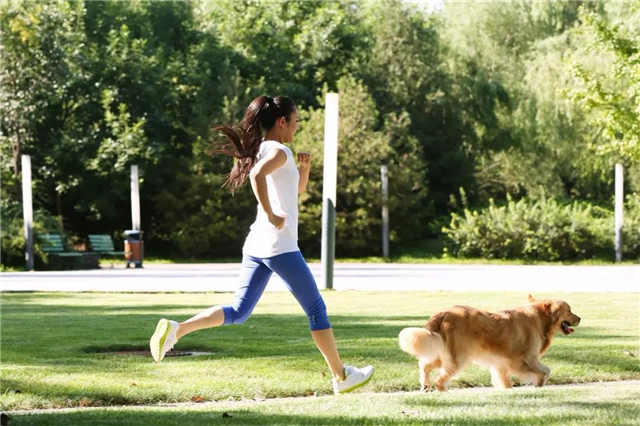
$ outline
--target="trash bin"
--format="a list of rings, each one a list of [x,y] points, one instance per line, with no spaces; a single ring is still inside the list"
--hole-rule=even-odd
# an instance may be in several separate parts
[[[134,264],[136,268],[142,268],[144,248],[142,238],[142,231],[136,230],[127,230],[124,232],[125,236],[124,247],[126,262],[126,267],[129,268],[130,264]]]

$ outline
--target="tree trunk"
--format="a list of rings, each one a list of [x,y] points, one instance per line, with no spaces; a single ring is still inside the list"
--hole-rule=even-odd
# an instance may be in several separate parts
[[[12,140],[11,144],[12,146],[12,155],[13,153],[12,163],[15,177],[18,177],[20,173],[21,149],[20,136],[19,131],[17,131],[15,140]]]

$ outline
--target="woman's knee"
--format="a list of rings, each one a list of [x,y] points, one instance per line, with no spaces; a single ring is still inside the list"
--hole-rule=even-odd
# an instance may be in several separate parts
[[[327,329],[331,328],[331,324],[325,311],[324,315],[319,315],[309,316],[309,327],[311,331],[315,331]]]
[[[313,331],[326,329],[331,328],[331,325],[327,313],[326,306],[321,297],[318,302],[307,312],[307,314],[309,321],[310,330]]]
[[[224,325],[239,324],[244,324],[251,314],[251,310],[241,308],[233,306],[223,306],[224,316]]]

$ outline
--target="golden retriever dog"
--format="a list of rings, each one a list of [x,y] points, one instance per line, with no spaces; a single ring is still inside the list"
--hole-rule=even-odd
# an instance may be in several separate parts
[[[569,304],[560,300],[536,300],[529,294],[529,305],[493,313],[466,306],[455,306],[448,310],[432,316],[423,328],[404,328],[399,335],[399,343],[402,350],[417,357],[419,362],[421,391],[431,391],[430,373],[434,369],[439,369],[439,374],[435,380],[435,388],[440,391],[446,391],[450,381],[471,363],[490,367],[493,387],[503,389],[512,387],[511,376],[516,376],[524,383],[544,386],[550,373],[550,369],[539,361],[550,345],[557,331],[567,335],[574,331],[571,327],[580,324],[580,317],[572,313]]]

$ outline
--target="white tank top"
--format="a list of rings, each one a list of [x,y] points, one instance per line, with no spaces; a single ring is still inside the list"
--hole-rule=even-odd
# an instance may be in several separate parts
[[[257,157],[257,165],[272,149],[279,149],[285,152],[287,159],[285,163],[266,177],[269,200],[274,214],[285,217],[285,224],[279,231],[269,221],[267,215],[258,204],[256,220],[251,227],[243,248],[243,254],[264,258],[272,257],[281,254],[300,250],[297,243],[298,221],[298,193],[299,173],[291,150],[281,143],[271,140],[266,140],[261,143]]]

